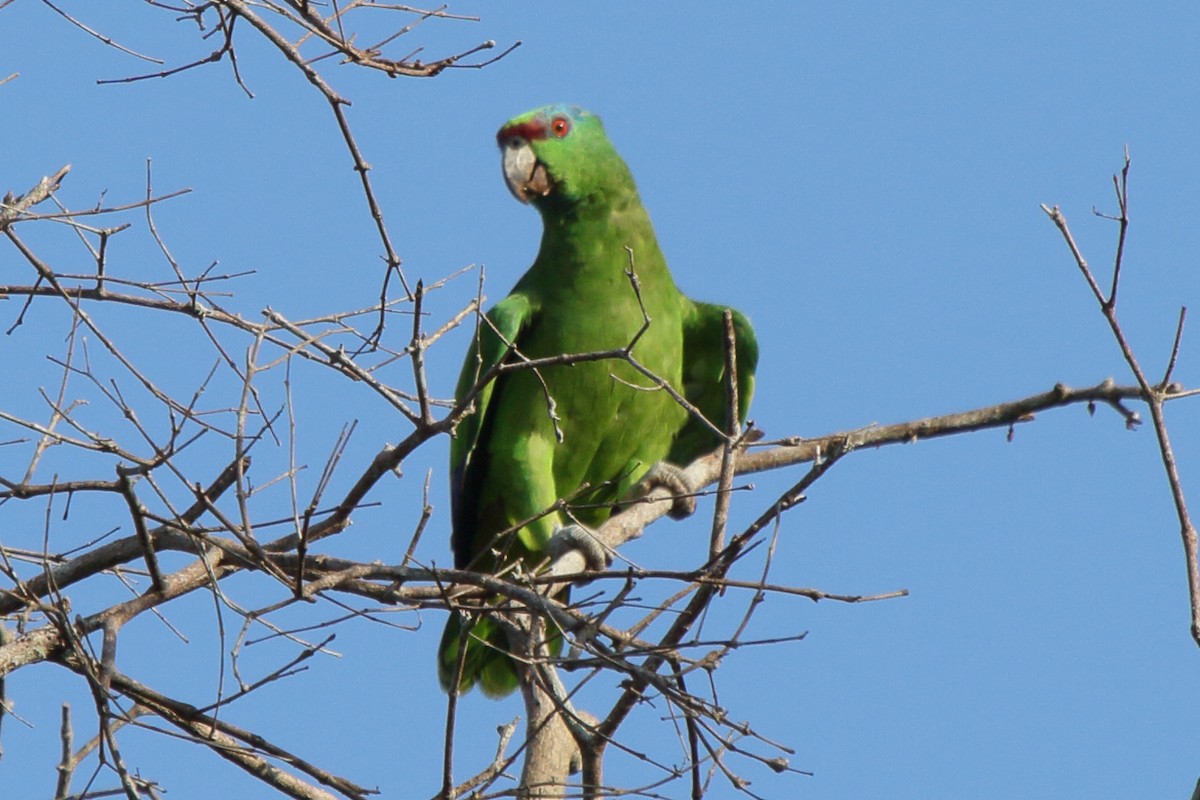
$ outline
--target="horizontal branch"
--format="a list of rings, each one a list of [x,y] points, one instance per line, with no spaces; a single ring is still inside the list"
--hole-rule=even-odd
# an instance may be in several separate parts
[[[1138,415],[1124,406],[1124,400],[1145,400],[1144,390],[1136,386],[1119,386],[1108,379],[1092,387],[1073,389],[1061,383],[1049,391],[1014,401],[957,413],[883,426],[874,425],[842,433],[836,433],[812,439],[792,439],[764,450],[741,449],[737,454],[735,474],[743,475],[821,460],[835,451],[844,455],[861,448],[905,443],[987,429],[1003,428],[1031,421],[1036,413],[1068,405],[1104,403],[1114,408],[1123,418],[1128,428],[1139,423]],[[647,526],[669,512],[674,504],[671,492],[663,487],[656,487],[637,503],[611,518],[594,533],[606,548],[614,549],[640,535]],[[688,484],[697,490],[712,485],[720,476],[722,451],[718,450],[693,462],[683,473]],[[563,553],[551,566],[547,574],[563,576],[583,572],[586,566],[582,553],[573,549]],[[1186,394],[1179,386],[1171,386],[1169,397]]]
[[[750,474],[847,454],[854,450],[1009,426],[1031,420],[1036,412],[1069,405],[1103,403],[1115,408],[1129,425],[1137,421],[1137,415],[1125,407],[1124,401],[1145,399],[1140,387],[1119,386],[1108,380],[1091,387],[1076,390],[1059,383],[1051,391],[1018,400],[968,411],[884,426],[875,425],[816,438],[788,440],[763,450],[742,450],[737,453],[736,474]],[[261,568],[257,559],[237,540],[210,536],[199,537],[176,526],[165,525],[148,532],[155,550],[206,551],[204,558],[164,578],[163,592],[151,591],[76,622],[80,635],[100,629],[108,618],[124,620],[239,570]],[[447,431],[458,419],[453,413],[432,426],[419,427],[399,445],[381,451],[331,516],[309,530],[308,543],[343,530],[354,510],[377,480],[401,462],[406,454],[432,436]],[[49,569],[50,583],[60,588],[96,573],[142,557],[144,550],[137,536],[128,536]],[[657,487],[640,500],[614,516],[594,533],[605,546],[615,548],[642,533],[645,527],[671,510],[673,497],[667,490]],[[411,569],[365,565],[358,578],[380,577],[385,571],[394,580],[437,583],[426,593],[432,601],[450,583],[461,582],[518,599],[500,578],[455,571]],[[54,624],[28,632],[0,648],[0,677],[26,664],[49,659],[67,644],[62,632]],[[0,614],[13,613],[47,595],[49,583],[38,575],[22,585],[23,592],[0,592]],[[708,486],[719,478],[722,456],[719,450],[692,463],[684,473],[692,487]],[[299,537],[293,533],[262,545],[274,565],[288,571]],[[544,576],[568,580],[586,570],[582,555],[570,549],[554,561]],[[317,580],[324,572],[320,555],[308,558],[305,568]],[[1169,399],[1188,394],[1177,387],[1167,387]],[[219,488],[225,482],[219,479],[209,491]],[[522,591],[521,603],[531,601]]]

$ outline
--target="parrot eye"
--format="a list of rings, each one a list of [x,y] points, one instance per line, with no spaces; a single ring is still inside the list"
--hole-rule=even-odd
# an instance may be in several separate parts
[[[551,127],[554,134],[557,138],[562,138],[569,132],[570,128],[568,120],[564,117],[558,117],[553,120]]]

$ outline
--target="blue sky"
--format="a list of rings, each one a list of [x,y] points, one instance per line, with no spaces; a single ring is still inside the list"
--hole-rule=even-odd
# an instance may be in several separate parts
[[[1090,210],[1114,211],[1111,177],[1131,151],[1131,220],[1119,315],[1150,374],[1162,374],[1180,305],[1200,306],[1200,156],[1200,11],[1192,4],[782,4],[610,3],[589,11],[574,3],[452,4],[481,22],[427,21],[405,37],[432,57],[489,40],[524,43],[501,63],[424,80],[392,80],[327,65],[327,76],[354,105],[348,112],[409,277],[432,281],[469,264],[485,265],[492,301],[503,295],[535,255],[540,221],[504,189],[493,134],[505,119],[545,102],[575,102],[599,113],[636,178],[677,281],[689,294],[734,305],[752,318],[763,353],[752,417],[770,436],[815,435],[990,405],[1052,388],[1131,380],[1090,294],[1039,203],[1060,204],[1096,271],[1108,276],[1116,228]],[[717,671],[721,700],[733,716],[795,749],[790,763],[813,777],[782,776],[742,763],[754,791],[770,797],[1188,797],[1199,775],[1200,653],[1190,638],[1182,547],[1151,428],[1129,432],[1108,408],[1045,413],[1006,442],[1003,430],[854,454],[830,472],[783,522],[772,580],[847,594],[909,590],[908,598],[853,607],[772,597],[754,619],[752,637],[809,633],[803,642],[739,650]],[[219,64],[164,80],[96,86],[148,68],[86,36],[34,0],[0,8],[0,76],[21,75],[0,87],[0,191],[22,191],[67,162],[74,165],[60,197],[73,207],[142,197],[149,158],[157,191],[193,190],[155,211],[157,228],[186,272],[255,270],[232,284],[229,306],[252,318],[267,305],[295,319],[372,304],[379,288],[380,249],[330,113],[303,79],[243,29],[239,61],[252,101]],[[411,631],[358,622],[340,627],[333,656],[229,710],[230,718],[389,796],[430,796],[438,790],[443,702],[432,667],[441,616],[394,613]],[[0,783],[12,797],[52,796],[60,702],[72,702],[81,739],[94,733],[87,693],[63,669],[46,665],[16,673],[7,690],[27,726],[5,720]],[[309,492],[340,427],[359,421],[339,485],[408,424],[361,388],[298,366],[292,377]],[[444,439],[419,452],[400,479],[383,484],[332,553],[399,562],[418,514],[421,482],[431,468],[436,514],[419,556],[448,565]],[[210,596],[168,610],[188,643],[141,619],[121,647],[120,668],[200,705],[212,698],[219,657]],[[183,393],[195,387],[214,359],[191,325],[99,309],[96,316],[159,380]],[[124,755],[178,798],[267,795],[233,768],[196,748],[131,731]],[[58,374],[41,356],[61,353],[66,315],[47,304],[0,344],[6,407],[38,414],[37,386],[57,387]],[[63,6],[120,43],[179,64],[211,51],[186,25],[138,4]],[[462,708],[457,772],[463,778],[492,758],[496,727],[522,712],[516,702],[469,697]],[[658,523],[626,553],[646,567],[690,566],[703,558],[708,525]],[[1200,507],[1200,404],[1184,400],[1167,408],[1186,491]],[[145,280],[170,275],[137,216],[138,228],[113,239],[114,270]],[[68,550],[128,520],[99,502],[52,526],[51,550]],[[635,747],[678,761],[673,729],[648,707],[624,730]],[[10,546],[41,547],[45,509],[0,508],[0,539]],[[802,473],[759,475],[734,509],[744,525]],[[448,396],[467,338],[461,331],[430,354],[434,392]],[[77,245],[47,225],[26,235],[66,269],[86,271]],[[445,319],[475,294],[475,271],[430,296],[432,319]],[[1195,320],[1185,335],[1176,380],[1200,383]],[[28,268],[9,245],[0,247],[0,282],[29,282]],[[660,773],[614,757],[607,777],[628,786]],[[246,659],[264,673],[296,652],[275,641]],[[729,597],[711,622],[714,633],[739,620],[747,598]],[[79,590],[72,602],[86,614],[112,595]],[[235,583],[247,605],[279,599]],[[29,457],[0,449],[0,475]],[[13,298],[0,305],[5,330],[20,309]],[[287,455],[262,453],[263,475]],[[600,709],[611,685],[591,694]]]

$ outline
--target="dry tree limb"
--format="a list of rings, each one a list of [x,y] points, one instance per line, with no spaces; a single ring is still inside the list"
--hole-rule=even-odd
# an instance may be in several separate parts
[[[1074,390],[1060,383],[1048,392],[970,411],[884,426],[873,426],[811,439],[796,439],[761,450],[744,448],[737,453],[735,473],[741,475],[830,458],[835,453],[849,454],[858,449],[903,443],[1031,421],[1036,412],[1073,404],[1108,403],[1128,421],[1137,416],[1124,406],[1125,401],[1143,398],[1140,387],[1119,386],[1107,381],[1091,387]],[[415,431],[400,444],[380,451],[326,518],[313,525],[307,539],[311,543],[344,529],[353,511],[380,478],[431,437],[447,431],[462,416],[453,412],[428,428]],[[657,488],[613,517],[595,532],[605,545],[614,549],[640,535],[647,525],[669,512],[673,499],[667,489]],[[144,552],[137,536],[130,536],[101,546],[51,569],[54,585],[63,588],[94,574],[141,557]],[[183,523],[162,525],[148,531],[155,549],[194,552],[198,544],[186,525],[214,505],[216,498],[235,481],[236,472],[232,463],[184,515]],[[238,541],[207,535],[203,541],[211,548],[224,572],[242,570],[254,562]],[[569,550],[553,562],[538,582],[569,581],[585,576],[582,556]],[[24,584],[31,597],[0,591],[0,613],[11,613],[47,594],[50,586],[44,578],[34,577]],[[719,450],[692,463],[685,473],[694,486],[708,486],[718,479],[722,457]],[[278,569],[290,570],[285,555],[299,545],[296,532],[260,545]],[[201,573],[180,583],[180,572],[164,580],[176,595],[200,587],[208,578]],[[17,659],[24,664],[30,650],[39,651],[45,646],[41,633],[19,648],[24,655]],[[440,569],[435,573],[452,583],[468,573]],[[435,572],[412,570],[404,575],[411,580],[429,580]],[[0,658],[0,675],[11,670]],[[771,507],[788,505],[787,497]],[[322,562],[309,560],[309,570]]]
[[[721,448],[721,466],[717,482],[717,490],[710,541],[710,559],[724,548],[724,539],[729,509],[732,498],[731,491],[734,474],[734,455],[739,443],[739,419],[738,372],[736,349],[737,345],[732,310],[726,309],[723,315],[725,345],[724,349],[726,386],[725,435]]]
[[[498,740],[496,752],[492,762],[483,770],[471,778],[451,788],[445,788],[430,800],[445,800],[471,796],[472,791],[477,794],[495,782],[513,764],[514,756],[506,755],[506,751],[516,729],[518,720],[515,719],[497,728]]]
[[[32,207],[44,201],[59,189],[63,180],[72,167],[66,164],[51,176],[42,178],[36,185],[22,195],[16,196],[7,193],[0,201],[0,232],[6,232],[13,222],[19,219]]]
[[[120,673],[113,673],[112,687],[211,749],[217,754],[283,794],[301,800],[333,800],[333,795],[275,766],[271,761],[278,761],[354,800],[362,800],[375,792],[333,774],[247,730],[223,721],[188,704],[172,699]]]
[[[70,704],[63,703],[61,711],[60,738],[61,742],[61,755],[60,762],[57,768],[58,773],[54,800],[66,800],[70,792],[71,781],[78,762],[73,759],[73,731],[71,723]]]
[[[735,557],[734,549],[802,497],[804,489],[842,456],[865,446],[879,446],[986,428],[1001,428],[1029,420],[1038,411],[1070,404],[1104,402],[1114,407],[1127,422],[1137,417],[1123,404],[1143,397],[1140,387],[1119,387],[1108,381],[1081,390],[1058,385],[1052,391],[1020,400],[956,414],[888,426],[874,426],[815,439],[791,441],[762,450],[742,448],[737,454],[736,471],[741,474],[811,461],[819,462],[807,478],[774,503],[763,518],[733,540],[719,558],[701,573],[685,576],[708,595],[690,603],[685,623],[674,628],[675,633],[644,652],[669,653],[718,587],[736,585],[723,579],[723,570]],[[507,596],[566,631],[581,631],[589,619],[558,607],[535,587],[527,589],[497,577],[446,570],[437,571],[379,565],[348,565],[328,558],[310,556],[301,564],[287,553],[298,545],[294,534],[264,545],[275,568],[293,576],[304,568],[311,584],[352,589],[356,580],[385,580],[389,584],[374,595],[417,600],[422,596],[416,581],[462,582],[486,592]],[[240,541],[221,541],[207,536],[208,557],[190,567],[163,578],[164,592],[145,595],[79,622],[79,635],[106,628],[110,620],[122,621],[239,570],[259,567]],[[101,547],[52,569],[56,581],[43,585],[32,579],[23,594],[0,598],[18,609],[54,585],[65,585],[145,554],[137,535]],[[60,627],[51,625],[28,632],[0,649],[0,675],[34,661],[57,658],[66,644]],[[600,530],[600,536],[613,535],[612,545],[638,534],[646,524],[669,510],[671,497],[658,490],[619,514]],[[391,449],[380,452],[333,516],[314,526],[318,538],[338,531],[386,465],[399,457]],[[161,526],[150,531],[156,549],[195,550],[198,540],[177,526]],[[719,451],[689,466],[689,475],[698,484],[713,482],[719,478],[721,457]],[[675,691],[647,666],[627,666],[635,683],[667,693]],[[583,566],[569,569],[569,553],[539,582],[568,580]],[[214,495],[236,482],[232,465],[208,492]],[[408,443],[411,449],[435,432],[415,431]],[[190,516],[211,507],[213,497],[187,511]],[[432,603],[442,595],[431,586],[423,595]],[[443,426],[456,419],[453,413],[439,422]],[[816,598],[833,596],[813,591],[807,595]],[[612,723],[617,726],[624,715],[619,711]],[[673,693],[686,707],[691,701]],[[621,632],[610,631],[615,641]]]
[[[1082,276],[1090,288],[1121,352],[1140,389],[1141,397],[1147,404],[1180,528],[1180,534],[1184,550],[1190,605],[1190,629],[1193,640],[1200,646],[1200,545],[1195,524],[1190,517],[1174,451],[1170,439],[1164,412],[1164,402],[1180,394],[1179,387],[1169,382],[1178,354],[1187,307],[1181,309],[1174,339],[1163,380],[1156,384],[1151,384],[1132,348],[1117,317],[1117,297],[1129,225],[1128,204],[1128,182],[1131,160],[1126,149],[1122,170],[1112,178],[1118,207],[1117,215],[1096,214],[1119,223],[1110,290],[1105,296],[1070,230],[1065,216],[1058,207],[1040,206],[1061,233]]]
[[[105,44],[119,51],[136,58],[158,64],[165,63],[160,59],[146,55],[119,44],[110,37],[96,30],[75,18],[47,0],[42,0],[43,4],[50,8],[76,27]]]
[[[735,475],[745,475],[828,458],[833,453],[848,454],[863,448],[900,444],[988,429],[1007,428],[1015,424],[1031,422],[1039,412],[1075,404],[1105,403],[1117,411],[1127,426],[1136,425],[1140,417],[1125,405],[1126,401],[1147,399],[1144,390],[1137,386],[1119,386],[1109,379],[1090,387],[1074,389],[1059,382],[1049,391],[1014,401],[987,406],[972,410],[889,425],[874,425],[850,431],[808,439],[797,438],[742,447],[736,455]],[[651,492],[627,509],[614,516],[594,533],[605,547],[615,549],[625,542],[640,535],[646,526],[669,512],[673,498],[669,491],[657,486]],[[690,486],[707,487],[719,479],[722,455],[719,450],[692,463],[684,473]],[[546,573],[568,579],[579,577],[586,567],[582,554],[572,550],[557,558]],[[1164,400],[1186,395],[1180,387],[1164,387]]]

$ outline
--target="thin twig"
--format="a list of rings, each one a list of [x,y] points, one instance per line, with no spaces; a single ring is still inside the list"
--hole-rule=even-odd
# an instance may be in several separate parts
[[[1076,244],[1065,217],[1057,206],[1051,208],[1043,204],[1042,208],[1060,231],[1080,271],[1099,302],[1101,311],[1119,348],[1140,389],[1141,398],[1147,403],[1180,527],[1180,533],[1184,548],[1191,614],[1191,636],[1200,647],[1200,546],[1195,525],[1191,520],[1164,414],[1164,402],[1181,394],[1180,388],[1165,381],[1156,387],[1150,384],[1117,318],[1116,303],[1118,284],[1123,262],[1125,242],[1129,224],[1128,181],[1130,158],[1126,148],[1122,171],[1113,178],[1119,212],[1114,219],[1119,225],[1111,291],[1107,299],[1100,295],[1096,281],[1084,257]],[[1181,313],[1166,374],[1168,378],[1173,368],[1182,330],[1183,317]]]

